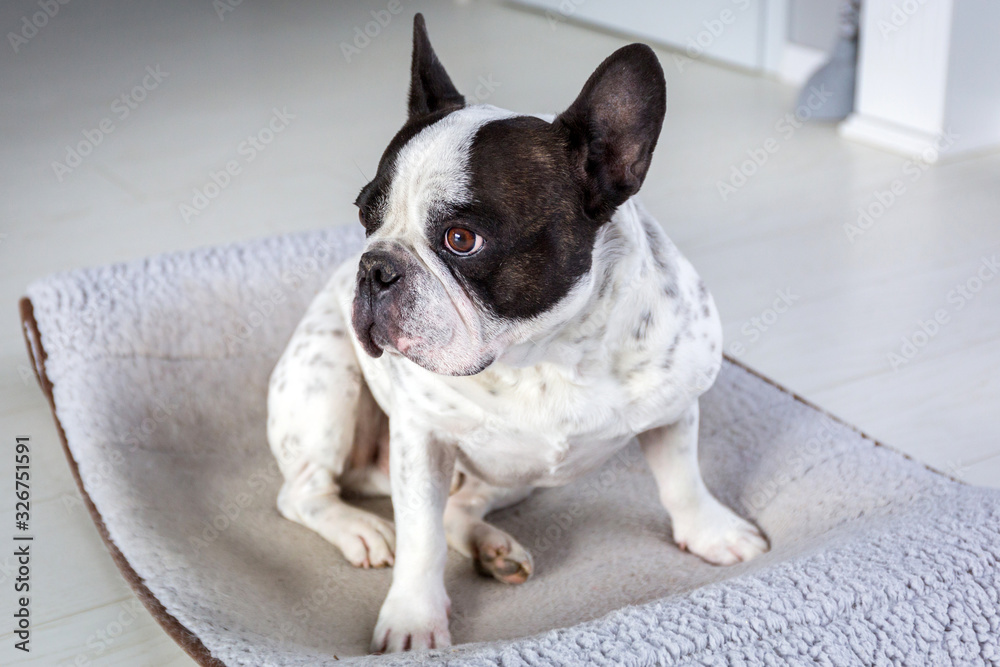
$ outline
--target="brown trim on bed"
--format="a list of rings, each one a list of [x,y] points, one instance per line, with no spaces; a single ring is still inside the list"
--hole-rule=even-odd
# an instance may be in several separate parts
[[[183,650],[202,667],[225,667],[224,663],[213,657],[197,635],[193,633],[168,612],[155,595],[150,591],[111,538],[102,517],[85,488],[76,462],[68,446],[67,438],[56,412],[52,384],[45,371],[46,352],[42,344],[30,299],[24,297],[20,300],[19,308],[27,350],[40,386],[48,400],[65,455],[83,500],[99,533],[119,570],[136,595],[158,623]],[[36,358],[36,346],[40,357]]]
[[[942,476],[956,483],[967,485],[967,483],[934,468],[893,447],[888,445],[869,435],[858,427],[835,415],[775,381],[728,354],[724,353],[724,359],[741,369],[790,396],[795,400],[853,431],[876,446],[885,448],[906,459],[925,468],[931,472]]]

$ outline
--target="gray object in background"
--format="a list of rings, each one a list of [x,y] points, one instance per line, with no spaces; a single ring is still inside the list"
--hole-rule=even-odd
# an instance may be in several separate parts
[[[818,108],[809,107],[812,111],[812,118],[823,120],[839,121],[847,117],[853,110],[854,106],[857,69],[858,38],[860,11],[860,0],[847,0],[842,11],[839,35],[831,54],[830,60],[811,76],[801,90],[796,108],[807,105],[811,99],[814,105],[817,98],[823,99]],[[815,91],[827,91],[827,95],[817,95]]]

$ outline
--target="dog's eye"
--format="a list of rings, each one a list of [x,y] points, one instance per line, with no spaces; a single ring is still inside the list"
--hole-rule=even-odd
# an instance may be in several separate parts
[[[359,221],[363,226],[367,226],[364,212],[360,207],[358,210],[358,215]]]
[[[445,235],[445,244],[449,250],[458,255],[465,256],[473,254],[481,249],[484,243],[484,239],[470,230],[458,227],[453,227],[448,229]]]

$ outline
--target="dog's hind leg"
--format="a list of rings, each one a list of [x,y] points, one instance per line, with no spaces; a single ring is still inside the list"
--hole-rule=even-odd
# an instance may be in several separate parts
[[[359,399],[357,405],[354,444],[348,464],[340,479],[344,495],[358,497],[388,497],[391,493],[389,478],[389,420],[372,395],[366,383],[363,382]]]
[[[305,462],[297,475],[287,478],[278,498],[279,511],[287,518],[311,529],[338,548],[352,565],[365,568],[391,566],[394,560],[395,534],[393,524],[372,513],[345,503],[339,495],[340,487],[329,470],[310,462]]]
[[[379,438],[385,416],[375,404],[361,374],[340,296],[351,276],[349,261],[347,272],[339,269],[326,287],[313,301],[271,376],[268,393],[268,440],[285,480],[278,497],[278,510],[287,518],[308,527],[339,548],[348,561],[358,567],[379,567],[393,564],[395,535],[392,523],[372,513],[344,503],[342,493],[346,490],[370,495],[388,487],[386,472],[379,470]]]
[[[494,486],[469,475],[464,475],[458,488],[449,498],[445,509],[444,524],[449,546],[472,559],[477,570],[482,574],[493,577],[504,583],[521,584],[533,573],[533,563],[530,553],[506,532],[484,521],[484,517],[490,512],[512,505],[526,498],[532,492],[532,487],[503,488]]]

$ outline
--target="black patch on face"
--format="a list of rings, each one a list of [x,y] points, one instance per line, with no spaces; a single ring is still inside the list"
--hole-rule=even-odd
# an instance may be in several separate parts
[[[667,100],[662,70],[651,49],[635,43],[616,51],[598,67],[572,105],[551,124],[538,118],[523,116],[489,122],[478,130],[469,151],[469,188],[473,201],[438,210],[426,221],[428,238],[457,281],[484,307],[504,319],[527,319],[552,309],[590,268],[597,229],[610,219],[616,208],[637,191],[644,180],[663,120]],[[415,18],[408,122],[387,147],[375,178],[363,188],[356,201],[368,236],[383,224],[384,203],[393,178],[397,154],[419,131],[465,105],[430,46],[422,16]],[[454,225],[469,229],[486,240],[482,249],[471,256],[457,256],[443,246],[445,231]]]
[[[501,318],[530,318],[551,309],[590,268],[598,224],[583,213],[581,189],[571,176],[569,157],[561,137],[550,124],[538,118],[521,116],[488,122],[479,129],[471,144],[469,158],[469,189],[473,196],[472,203],[452,207],[448,212],[427,221],[427,237],[436,241],[438,254],[471,295]],[[443,246],[444,233],[453,225],[467,228],[485,238],[484,248],[472,256],[455,256]]]

